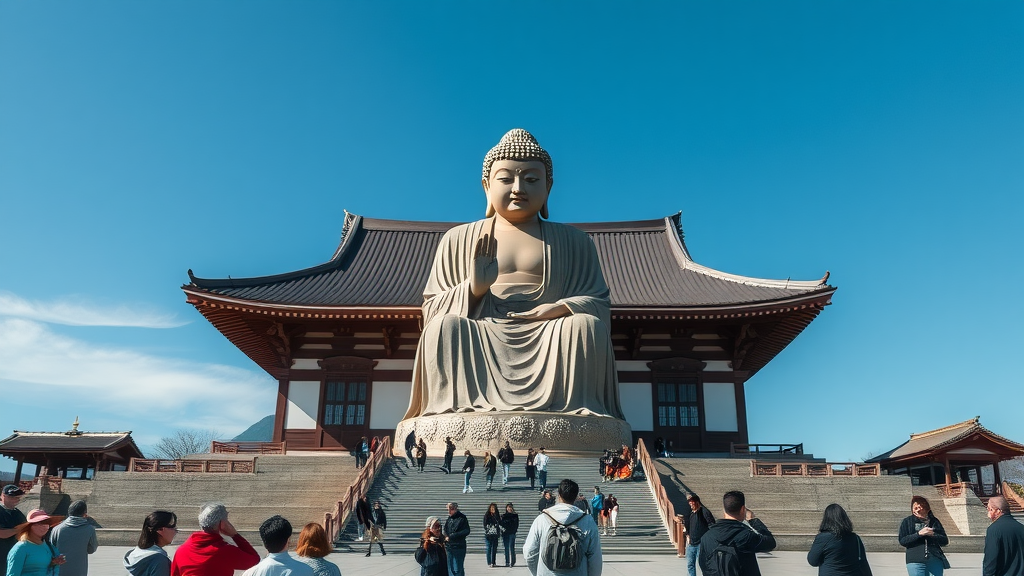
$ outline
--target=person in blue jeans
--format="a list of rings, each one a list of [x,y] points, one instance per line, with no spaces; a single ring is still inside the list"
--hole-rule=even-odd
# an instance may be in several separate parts
[[[691,493],[687,500],[691,511],[686,523],[686,544],[685,553],[687,565],[688,576],[696,576],[696,567],[701,539],[711,525],[715,524],[715,519],[710,510],[703,506],[698,495]]]
[[[462,470],[465,476],[463,493],[470,493],[474,492],[470,484],[471,477],[475,469],[475,459],[469,450],[465,450],[466,459]]]
[[[506,506],[506,511],[501,517],[500,524],[502,541],[504,549],[505,567],[514,567],[516,564],[515,540],[519,525],[519,517],[510,501]]]
[[[535,455],[534,459],[534,463],[538,477],[541,492],[546,489],[547,469],[549,458],[545,451],[545,447],[541,447],[538,454]]]
[[[941,523],[932,513],[929,502],[924,497],[914,496],[911,501],[911,515],[902,521],[898,534],[899,543],[906,548],[906,563],[909,576],[943,576],[945,564],[945,555],[940,547],[948,545],[949,540]]]
[[[466,555],[466,540],[471,530],[467,517],[460,511],[457,502],[448,502],[447,508],[449,515],[442,528],[442,533],[444,537],[445,548],[447,556],[448,576],[465,576],[464,564]]]

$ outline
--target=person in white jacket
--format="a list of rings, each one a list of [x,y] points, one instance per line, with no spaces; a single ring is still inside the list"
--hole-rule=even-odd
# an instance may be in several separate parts
[[[602,572],[603,562],[598,526],[590,515],[572,505],[579,492],[579,484],[569,479],[563,479],[558,488],[558,503],[548,508],[537,517],[532,524],[523,546],[523,551],[530,573],[534,576],[600,576]],[[541,555],[549,529],[552,525],[551,519],[544,512],[548,513],[557,521],[563,524],[574,522],[581,532],[582,559],[576,570],[555,572],[543,563]]]

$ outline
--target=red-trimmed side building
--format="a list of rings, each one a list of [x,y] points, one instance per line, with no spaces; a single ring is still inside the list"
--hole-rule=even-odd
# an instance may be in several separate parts
[[[362,435],[391,435],[408,407],[414,355],[420,333],[422,294],[439,240],[454,223],[381,220],[346,214],[340,245],[329,261],[311,268],[272,276],[242,279],[203,279],[189,272],[190,282],[182,287],[188,301],[216,328],[279,383],[273,440],[287,442],[289,449],[347,449]],[[745,383],[788,345],[830,302],[835,289],[825,278],[815,281],[766,280],[724,273],[693,262],[684,243],[678,214],[658,220],[575,224],[593,238],[610,291],[613,340],[623,411],[636,436],[650,441],[659,436],[674,442],[676,451],[727,452],[731,442],[747,443]]]

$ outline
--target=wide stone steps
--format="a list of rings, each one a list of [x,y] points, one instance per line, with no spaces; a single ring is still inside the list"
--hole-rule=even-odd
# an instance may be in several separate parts
[[[435,515],[443,520],[447,516],[446,503],[454,500],[470,521],[472,532],[467,541],[469,554],[483,553],[485,548],[482,521],[489,503],[496,502],[503,513],[507,502],[511,502],[521,517],[516,546],[520,551],[531,524],[538,514],[539,490],[530,490],[524,468],[525,455],[516,453],[516,462],[512,464],[509,485],[502,488],[500,466],[492,490],[487,492],[482,469],[482,457],[477,454],[477,467],[471,482],[474,493],[462,494],[463,477],[461,473],[446,474],[441,471],[442,458],[428,458],[425,472],[407,468],[402,458],[397,458],[380,473],[369,494],[370,502],[379,499],[387,514],[388,528],[385,538],[385,549],[390,553],[410,553],[418,546],[427,516]],[[615,494],[620,504],[617,536],[602,536],[602,549],[605,554],[675,554],[658,514],[654,500],[645,481],[624,481],[602,484],[598,469],[598,456],[574,457],[555,454],[549,463],[548,487],[556,491],[560,479],[570,478],[577,482],[588,499],[597,484],[606,495]],[[338,541],[337,550],[366,553],[368,542],[359,542],[353,517]],[[465,458],[457,457],[452,463],[457,471]],[[503,563],[503,553],[499,544],[499,563]]]
[[[203,504],[219,501],[228,507],[231,522],[245,535],[254,537],[264,519],[277,514],[284,516],[298,529],[308,522],[322,522],[325,512],[331,511],[358,473],[351,457],[336,455],[260,455],[256,461],[256,472],[252,474],[101,472],[89,484],[88,502],[90,515],[99,525],[98,535],[101,545],[132,545],[137,539],[144,517],[156,509],[170,510],[178,515],[179,534],[177,544],[198,528],[197,514]],[[202,455],[207,458],[220,458],[227,455]]]

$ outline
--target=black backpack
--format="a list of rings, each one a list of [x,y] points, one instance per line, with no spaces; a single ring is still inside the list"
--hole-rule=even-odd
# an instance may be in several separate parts
[[[541,551],[541,560],[548,569],[557,572],[576,570],[582,562],[583,551],[582,532],[576,524],[585,514],[566,524],[562,524],[553,518],[545,509],[543,512],[552,523],[545,536]]]
[[[713,549],[709,563],[716,572],[710,576],[741,576],[741,563],[737,552],[734,547],[723,544],[720,544]]]

